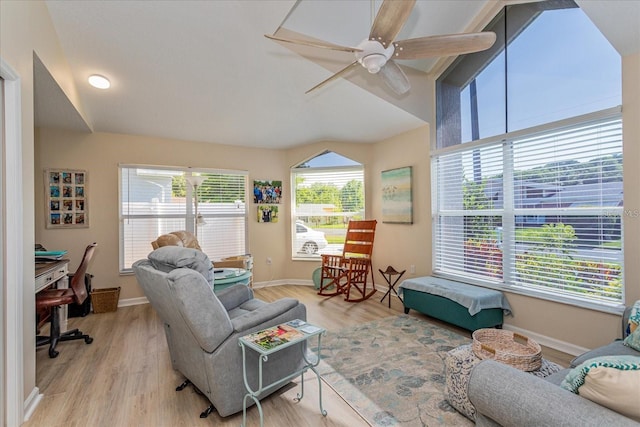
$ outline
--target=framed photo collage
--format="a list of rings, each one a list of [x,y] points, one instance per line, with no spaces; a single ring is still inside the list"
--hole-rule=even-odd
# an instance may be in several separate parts
[[[46,217],[46,228],[84,228],[89,227],[88,216],[88,187],[87,172],[83,170],[51,169],[45,170],[45,185],[46,203],[45,207]]]

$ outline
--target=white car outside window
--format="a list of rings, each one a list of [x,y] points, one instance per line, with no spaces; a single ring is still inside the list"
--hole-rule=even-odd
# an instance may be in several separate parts
[[[311,255],[315,254],[320,250],[325,248],[328,243],[325,237],[325,233],[318,231],[312,229],[300,222],[296,222],[296,238],[294,250],[295,253],[303,253],[307,255]]]

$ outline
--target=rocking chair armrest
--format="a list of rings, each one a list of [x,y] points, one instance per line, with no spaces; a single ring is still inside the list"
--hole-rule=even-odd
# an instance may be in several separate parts
[[[341,255],[330,255],[325,254],[321,255],[322,259],[322,267],[337,270],[343,271],[348,268],[349,260],[345,257]]]

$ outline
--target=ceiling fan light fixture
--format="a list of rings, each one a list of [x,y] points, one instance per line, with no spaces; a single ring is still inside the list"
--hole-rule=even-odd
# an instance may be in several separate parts
[[[377,54],[373,54],[366,57],[362,58],[361,63],[367,70],[370,73],[374,74],[379,72],[382,67],[386,64],[387,60],[383,55]]]
[[[89,76],[88,81],[90,85],[96,88],[101,89],[106,89],[110,88],[110,83],[109,79],[101,75],[97,74],[94,74]]]
[[[356,60],[370,73],[374,74],[379,72],[380,70],[392,56],[395,49],[394,45],[390,44],[386,49],[379,41],[366,39],[359,44],[358,48],[362,50],[355,52]]]

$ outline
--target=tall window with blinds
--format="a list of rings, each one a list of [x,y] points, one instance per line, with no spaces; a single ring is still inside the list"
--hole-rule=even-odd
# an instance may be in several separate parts
[[[621,305],[624,299],[622,226],[623,210],[621,94],[621,56],[574,1],[561,2],[528,2],[506,6],[485,29],[497,33],[497,41],[491,49],[458,57],[437,79],[436,140],[432,151],[434,208],[434,273],[485,286],[505,287],[529,295],[582,306],[607,309]]]
[[[621,230],[623,211],[622,168],[622,125],[618,112],[611,117],[576,122],[509,139],[465,144],[434,157],[437,182],[437,194],[435,224],[435,272],[482,284],[505,285],[552,295],[604,303],[619,303],[623,302]]]
[[[292,211],[294,219],[292,234],[292,257],[296,259],[318,259],[321,254],[342,254],[346,233],[348,220],[365,219],[364,186],[364,169],[361,164],[338,154],[327,151],[293,168],[291,174],[292,190]]]
[[[121,165],[120,173],[120,271],[125,272],[130,271],[132,263],[141,258],[145,258],[152,249],[150,243],[160,235],[179,230],[191,231],[196,235],[202,249],[212,260],[247,253],[247,216],[246,197],[248,177],[246,172],[183,168],[167,168],[151,166]],[[201,177],[194,181],[191,177]]]

